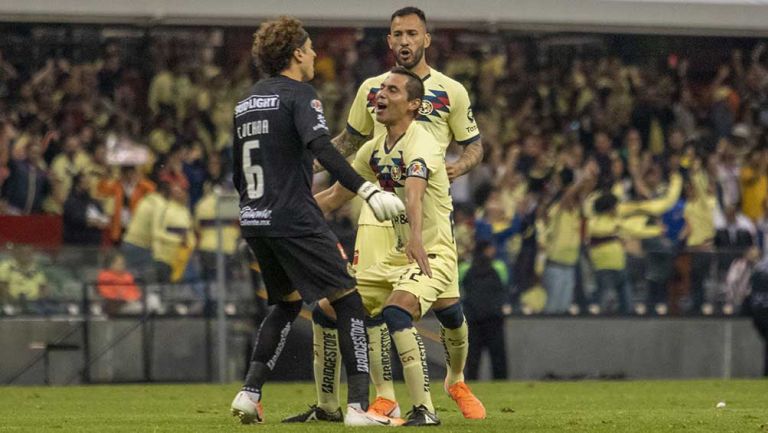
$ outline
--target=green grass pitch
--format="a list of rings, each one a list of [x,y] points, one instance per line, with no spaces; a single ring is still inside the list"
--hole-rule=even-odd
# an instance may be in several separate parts
[[[697,381],[541,382],[490,382],[473,384],[473,389],[486,405],[489,417],[481,422],[464,420],[448,397],[433,385],[433,397],[443,424],[429,431],[462,432],[650,432],[727,432],[750,433],[768,432],[768,380]],[[303,410],[313,399],[313,385],[306,383],[291,384],[274,382],[266,384],[264,401],[266,425],[240,426],[228,413],[229,404],[239,385],[136,385],[69,387],[0,387],[0,432],[240,432],[266,430],[273,432],[336,432],[349,429],[336,424],[283,425],[278,420]],[[407,399],[404,388],[399,384],[397,390],[403,404]],[[719,401],[727,403],[725,408],[715,408]]]

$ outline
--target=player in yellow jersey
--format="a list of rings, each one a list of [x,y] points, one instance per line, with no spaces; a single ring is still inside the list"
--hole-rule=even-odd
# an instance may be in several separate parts
[[[431,398],[425,349],[420,336],[413,324],[447,293],[458,299],[458,292],[453,293],[458,277],[457,253],[453,236],[451,216],[453,210],[443,152],[437,139],[414,122],[423,96],[423,84],[417,75],[402,67],[395,67],[382,84],[375,101],[376,118],[386,126],[386,131],[377,134],[358,151],[351,166],[369,182],[378,182],[382,188],[396,193],[406,204],[406,214],[392,219],[396,241],[380,261],[356,273],[357,285],[368,309],[379,309],[395,345],[402,364],[406,385],[414,407],[404,425],[434,425],[439,424]],[[318,204],[325,213],[336,209],[354,196],[337,182],[327,193],[318,194]]]
[[[446,149],[453,139],[465,148],[458,162],[445,164],[450,181],[466,173],[482,160],[483,148],[466,89],[458,82],[433,69],[427,64],[424,54],[431,42],[431,35],[427,32],[424,12],[415,7],[407,7],[393,12],[388,43],[398,63],[421,78],[425,88],[425,93],[415,122],[436,139],[444,156]],[[447,374],[445,387],[466,418],[485,418],[485,409],[464,383],[463,371],[468,351],[468,331],[458,298],[458,281],[454,290],[445,293],[433,307],[441,324],[441,334],[446,351]],[[304,413],[285,419],[284,422],[304,422],[318,420],[335,421],[332,415],[339,406],[338,385],[339,381],[338,346],[333,343],[337,337],[332,309],[322,303],[313,312],[314,367],[317,396],[317,403]],[[380,289],[376,296],[363,296],[371,320],[367,323],[371,350],[371,377],[376,389],[377,397],[370,408],[378,413],[387,416],[399,416],[400,412],[395,398],[391,367],[389,334],[381,314],[381,302],[389,293]],[[385,126],[376,120],[375,98],[387,73],[366,80],[359,88],[351,108],[346,129],[332,141],[345,157],[351,155],[371,136],[383,131]],[[353,266],[356,271],[360,271],[382,260],[395,238],[391,223],[379,223],[364,206],[359,219]]]

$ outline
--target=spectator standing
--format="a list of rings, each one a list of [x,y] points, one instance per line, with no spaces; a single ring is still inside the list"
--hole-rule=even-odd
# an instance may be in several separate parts
[[[117,178],[100,180],[98,187],[98,191],[101,196],[109,199],[112,207],[112,213],[108,230],[109,240],[114,244],[120,243],[124,230],[129,226],[132,216],[141,200],[148,194],[155,190],[155,183],[145,178],[137,167],[129,166],[122,166]]]
[[[203,280],[209,283],[216,280],[217,254],[219,247],[217,221],[220,217],[217,208],[217,195],[216,190],[220,186],[207,185],[206,192],[195,207],[194,218],[194,226],[199,238],[198,249]],[[221,220],[222,238],[221,250],[224,255],[227,269],[230,276],[237,247],[237,243],[240,236],[240,229],[237,221]]]
[[[714,240],[715,236],[714,217],[716,202],[716,198],[706,174],[702,169],[700,159],[694,159],[690,176],[690,180],[686,186],[685,224],[684,235],[686,239],[686,248],[691,253],[690,287],[692,303],[691,311],[699,311],[704,303],[704,282],[710,271],[714,250]]]
[[[157,224],[153,226],[152,243],[152,251],[155,262],[158,282],[163,283],[175,282],[180,273],[179,268],[185,266],[189,258],[189,254],[195,245],[195,240],[192,217],[188,205],[188,196],[186,190],[176,184],[171,184],[170,189],[169,199],[165,208],[160,211]]]
[[[482,352],[487,348],[490,354],[493,380],[505,380],[507,376],[507,358],[504,331],[504,316],[511,311],[510,302],[507,289],[508,281],[507,267],[502,261],[495,259],[496,253],[493,243],[486,240],[481,240],[476,243],[472,263],[462,263],[459,270],[463,304],[469,332],[469,349],[466,368],[466,376],[468,380],[477,380]]]
[[[54,158],[51,165],[52,193],[52,199],[49,203],[49,211],[58,214],[62,213],[64,203],[68,197],[73,185],[75,176],[81,173],[85,174],[89,172],[91,160],[87,153],[82,150],[79,136],[75,135],[71,135],[64,138],[63,152]]]
[[[765,209],[764,206],[765,201],[768,196],[768,148],[757,147],[751,150],[747,156],[745,164],[741,169],[740,174],[740,182],[742,194],[741,211],[754,222],[758,221],[763,217]]]
[[[541,235],[539,239],[546,253],[546,262],[542,276],[542,283],[547,293],[547,301],[544,309],[544,313],[555,314],[565,313],[572,303],[576,279],[576,267],[579,257],[581,242],[581,233],[582,219],[579,201],[584,184],[591,183],[591,177],[585,176],[588,181],[574,183],[573,172],[569,169],[563,169],[559,174],[560,188],[562,192],[557,195],[545,213],[545,217],[540,221]]]
[[[160,219],[168,204],[169,186],[166,182],[160,182],[156,191],[148,194],[140,200],[125,233],[121,247],[122,252],[126,260],[128,270],[146,281],[153,281],[152,274],[153,257],[152,252],[153,236]]]
[[[102,243],[104,232],[109,223],[109,218],[103,211],[100,204],[90,193],[90,183],[88,177],[83,174],[77,174],[73,179],[73,185],[63,208],[63,239],[66,244],[97,246]]]
[[[25,215],[43,212],[44,203],[51,189],[49,178],[45,163],[42,157],[42,150],[38,140],[34,139],[19,149],[14,149],[9,161],[8,176],[2,187],[0,196],[5,203],[5,213]],[[1,211],[3,206],[0,206]]]

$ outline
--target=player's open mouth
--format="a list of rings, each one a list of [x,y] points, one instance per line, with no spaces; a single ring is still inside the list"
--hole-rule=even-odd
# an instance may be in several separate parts
[[[399,54],[400,58],[406,60],[411,57],[412,53],[411,50],[407,49],[403,49],[399,51]]]
[[[375,109],[377,113],[386,110],[387,106],[387,103],[377,102],[375,106]]]

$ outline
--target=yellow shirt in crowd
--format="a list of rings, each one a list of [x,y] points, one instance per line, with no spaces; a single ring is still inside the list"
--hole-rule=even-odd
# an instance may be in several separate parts
[[[756,174],[754,170],[748,166],[744,166],[741,170],[740,175],[740,183],[742,195],[742,212],[754,221],[760,220],[764,214],[764,205],[768,191],[768,174],[764,173]]]
[[[561,207],[561,203],[557,203],[548,208],[546,222],[543,222],[543,234],[542,238],[548,260],[563,265],[571,266],[577,264],[581,242],[581,213],[578,207],[570,210],[566,210]]]
[[[155,191],[142,198],[133,214],[123,239],[123,241],[142,248],[148,249],[152,249],[152,237],[154,228],[158,223],[158,218],[167,204],[167,200],[160,194]]]
[[[186,248],[190,249],[194,247],[195,243],[195,238],[193,230],[192,216],[186,206],[170,199],[166,207],[161,210],[155,227],[154,227],[152,239],[152,252],[155,260],[171,265],[176,261],[181,251],[182,246],[186,243]]]
[[[10,260],[0,263],[0,283],[7,285],[9,294],[12,299],[18,299],[21,295],[25,296],[27,300],[37,300],[41,293],[41,288],[47,284],[47,280],[43,272],[37,266],[33,264],[24,268],[14,260]]]
[[[196,204],[194,217],[195,223],[195,227],[199,234],[199,241],[198,250],[205,252],[216,252],[218,249],[218,232],[216,226],[216,219],[217,215],[216,206],[216,196],[214,192],[209,192]],[[236,222],[226,221],[222,221],[222,249],[225,254],[230,255],[234,254],[240,233],[240,229]]]

